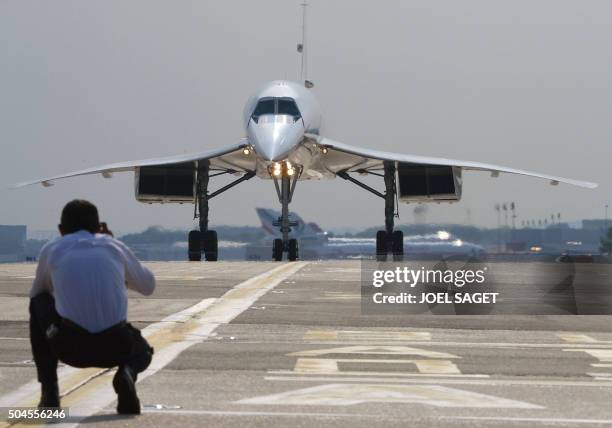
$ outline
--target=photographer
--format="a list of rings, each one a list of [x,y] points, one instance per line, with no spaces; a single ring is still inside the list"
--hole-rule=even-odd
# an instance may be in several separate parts
[[[145,295],[151,295],[155,287],[155,278],[147,268],[143,267],[129,248],[121,242],[113,238],[105,223],[99,223],[97,207],[85,200],[73,200],[63,208],[59,229],[62,236],[45,245],[41,251],[35,279],[30,294],[30,335],[33,355],[41,388],[41,399],[38,407],[60,407],[60,401],[57,377],[58,359],[71,366],[108,368],[119,366],[112,383],[118,397],[117,413],[140,414],[140,406],[135,387],[137,375],[148,367],[152,359],[153,349],[141,335],[140,331],[127,322],[127,287]]]

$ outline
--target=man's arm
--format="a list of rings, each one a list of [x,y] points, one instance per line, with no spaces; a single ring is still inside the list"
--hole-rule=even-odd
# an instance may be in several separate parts
[[[120,241],[115,240],[123,255],[125,267],[126,283],[127,287],[144,295],[151,295],[156,287],[155,278],[152,272],[141,264],[129,247]]]
[[[47,243],[41,250],[39,254],[38,261],[35,278],[32,287],[30,291],[30,297],[34,297],[39,294],[43,292],[53,292],[52,282],[48,262],[49,245]]]

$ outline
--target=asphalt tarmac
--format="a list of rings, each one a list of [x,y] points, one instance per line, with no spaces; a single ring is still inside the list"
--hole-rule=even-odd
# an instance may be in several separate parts
[[[129,321],[141,328],[156,350],[152,366],[140,376],[137,387],[144,413],[135,417],[117,416],[111,382],[113,370],[59,368],[62,403],[71,415],[60,426],[105,426],[230,427],[391,426],[432,427],[451,426],[612,426],[612,316],[563,315],[564,307],[556,314],[532,316],[507,314],[458,316],[422,314],[364,315],[360,303],[360,261],[291,262],[287,263],[251,262],[184,263],[180,262],[148,263],[158,278],[157,291],[148,298],[130,292]],[[28,339],[28,295],[35,268],[35,264],[0,264],[0,409],[35,406],[39,392]],[[520,267],[510,265],[497,267],[499,275],[540,270],[523,262]],[[596,271],[600,288],[610,284],[609,270]],[[521,291],[530,290],[529,282],[519,281]]]

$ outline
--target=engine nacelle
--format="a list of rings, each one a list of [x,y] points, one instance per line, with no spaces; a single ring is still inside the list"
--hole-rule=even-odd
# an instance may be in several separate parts
[[[138,201],[148,203],[195,202],[195,166],[193,162],[186,162],[186,163],[158,166],[146,166],[137,168],[135,172],[135,196]]]
[[[461,197],[462,185],[461,168],[449,166],[398,163],[397,172],[399,187],[399,199],[403,202],[413,202],[442,201],[450,202],[459,201]]]

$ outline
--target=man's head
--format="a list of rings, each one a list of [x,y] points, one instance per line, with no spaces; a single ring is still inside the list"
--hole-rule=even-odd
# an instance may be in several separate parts
[[[62,211],[61,218],[61,223],[59,228],[61,235],[64,235],[76,232],[80,230],[85,230],[91,233],[98,233],[100,226],[98,212],[96,206],[88,201],[84,200],[75,199],[66,204]]]

